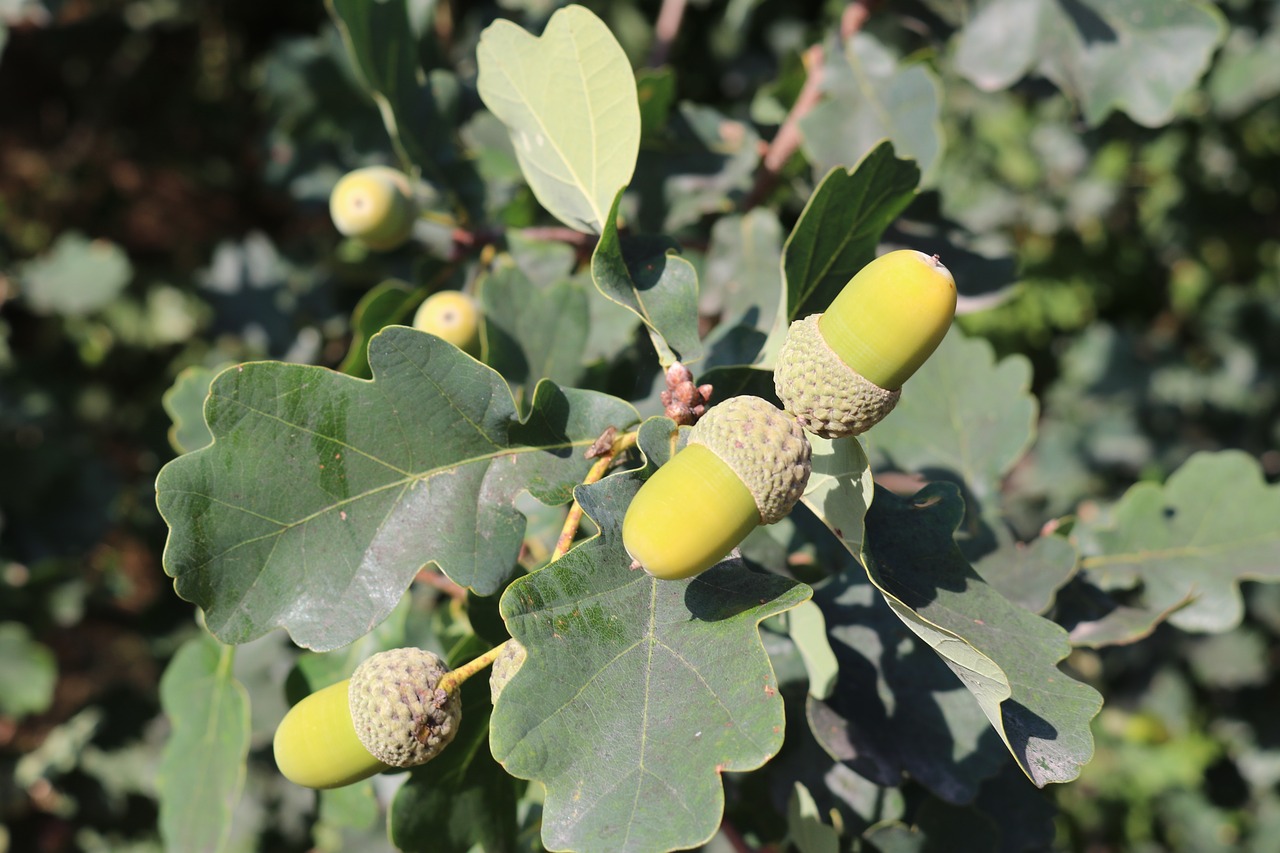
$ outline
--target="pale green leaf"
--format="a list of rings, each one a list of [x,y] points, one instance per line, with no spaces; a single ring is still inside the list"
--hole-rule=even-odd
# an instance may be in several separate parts
[[[576,4],[556,11],[539,38],[508,21],[497,20],[483,31],[477,50],[477,89],[486,106],[507,126],[524,175],[541,205],[567,225],[584,232],[603,233],[617,193],[631,181],[638,151],[641,128],[635,81],[628,59],[608,28],[594,13]]]
[[[249,746],[250,720],[247,692],[232,676],[234,649],[204,635],[183,644],[166,669],[160,683],[160,701],[172,727],[156,776],[156,789],[159,799],[159,829],[167,849],[195,853],[224,850],[232,827],[232,813],[241,795]]]
[[[827,439],[816,436],[809,436],[812,452],[812,470],[802,501],[832,532],[851,553],[856,554],[861,550],[864,536],[864,517],[872,499],[874,484],[869,464],[861,444],[857,440]]]
[[[839,49],[830,50],[823,66],[822,87],[825,97],[800,120],[804,152],[819,173],[856,163],[883,139],[890,139],[899,155],[916,161],[926,185],[943,148],[940,116],[941,87],[934,72],[924,62],[901,62],[887,47],[869,33],[859,32]]]
[[[954,60],[957,70],[980,88],[990,91],[1006,88],[1033,71],[1050,79],[1078,103],[1087,123],[1096,127],[1113,110],[1122,110],[1139,123],[1154,128],[1172,120],[1181,97],[1194,86],[1206,69],[1225,31],[1223,16],[1212,4],[1198,0],[984,0],[958,35]]]
[[[803,784],[798,782],[794,784],[787,811],[788,834],[792,843],[800,853],[840,853],[840,837],[836,829],[824,821],[813,796]]]
[[[204,421],[203,412],[204,402],[208,395],[210,385],[217,371],[197,365],[186,368],[180,372],[174,383],[162,396],[162,404],[172,423],[168,433],[171,446],[179,453],[189,452],[207,446],[213,439]]]
[[[57,661],[49,648],[31,638],[28,629],[19,622],[2,622],[0,626],[0,716],[19,717],[44,711],[51,705],[57,674]]]
[[[966,486],[979,501],[989,501],[998,495],[1000,480],[1022,456],[1033,440],[1037,413],[1037,399],[1030,393],[1031,365],[1023,356],[1010,356],[997,362],[991,345],[981,338],[967,338],[954,327],[933,355],[903,387],[900,403],[867,437],[873,457],[886,456],[897,469],[939,476],[948,472]]]
[[[114,243],[103,239],[91,240],[79,233],[67,231],[60,235],[49,250],[39,257],[18,267],[18,280],[27,305],[38,315],[82,316],[101,309],[121,294],[133,276],[132,266],[124,250]]]
[[[1139,483],[1126,492],[1105,524],[1080,524],[1081,542],[1093,543],[1081,562],[1084,579],[1105,591],[1137,591],[1133,604],[1146,618],[1134,619],[1133,608],[1124,608],[1073,628],[1073,636],[1096,645],[1096,635],[1118,643],[1142,637],[1164,618],[1185,631],[1224,632],[1240,624],[1244,610],[1239,585],[1244,580],[1280,581],[1280,486],[1266,484],[1256,459],[1237,451],[1196,454],[1174,472],[1165,484]],[[1125,619],[1124,631],[1117,633],[1108,627],[1116,619]]]

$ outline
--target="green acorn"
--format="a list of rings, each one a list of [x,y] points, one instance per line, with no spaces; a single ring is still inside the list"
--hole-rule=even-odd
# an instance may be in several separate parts
[[[436,335],[474,357],[480,353],[480,312],[474,300],[469,296],[457,290],[443,290],[433,294],[421,303],[415,313],[412,327]]]
[[[496,705],[501,694],[506,685],[522,666],[527,656],[527,652],[524,646],[514,639],[509,639],[504,644],[492,665],[489,682],[490,686],[491,702]]]
[[[803,493],[811,471],[809,442],[796,422],[766,400],[751,396],[732,397],[711,408],[690,432],[686,446],[650,477],[632,500],[623,521],[623,544],[631,558],[649,574],[662,579],[683,579],[699,574],[727,555],[757,525],[777,522],[788,514]]]
[[[330,210],[331,218],[339,232],[360,242],[369,248],[378,251],[387,251],[397,248],[408,240],[418,214],[418,208],[407,174],[383,165],[355,169],[343,176],[334,187],[330,196]]]
[[[374,655],[359,665],[351,678],[326,687],[304,698],[290,709],[276,731],[272,747],[280,773],[298,785],[321,789],[343,787],[381,772],[415,766],[431,760],[454,738],[460,721],[461,709],[457,692],[447,693],[436,686],[448,668],[437,655],[417,648],[403,648]]]
[[[877,258],[855,275],[824,313],[793,322],[779,354],[774,374],[775,389],[784,406],[808,432],[830,439],[863,433],[885,417],[899,401],[902,385],[923,363],[944,339],[955,313],[957,295],[953,277],[938,257],[911,250],[899,250]]]

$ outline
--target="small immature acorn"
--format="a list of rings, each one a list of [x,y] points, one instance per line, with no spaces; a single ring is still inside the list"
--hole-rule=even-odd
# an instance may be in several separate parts
[[[506,641],[492,665],[489,682],[490,688],[491,702],[496,705],[500,696],[507,684],[519,670],[527,657],[527,652],[524,646],[513,638]]]
[[[431,295],[421,303],[414,316],[413,327],[441,338],[473,356],[478,356],[480,349],[480,313],[474,299],[458,290],[444,290]]]
[[[873,260],[854,276],[824,313],[793,322],[779,354],[774,373],[775,389],[784,406],[807,431],[831,439],[863,433],[885,417],[899,401],[902,385],[923,363],[944,339],[955,313],[957,294],[953,277],[937,256],[911,250],[896,250]]]
[[[405,243],[409,237],[418,214],[417,204],[407,174],[383,165],[355,169],[343,176],[332,189],[329,203],[331,218],[339,232],[360,242],[369,248],[378,251],[389,251]]]
[[[803,493],[811,471],[809,442],[796,422],[767,401],[750,395],[729,398],[708,410],[690,432],[687,444],[645,482],[628,507],[622,526],[623,545],[634,561],[652,576],[664,579],[682,579],[697,575],[723,558],[757,525],[774,523],[787,515]]]
[[[364,661],[349,678],[311,694],[290,709],[276,731],[273,747],[277,765],[283,775],[298,785],[321,789],[345,786],[384,771],[415,766],[431,760],[455,737],[462,713],[457,691],[447,693],[436,686],[448,668],[436,654],[417,648],[405,648],[379,653]]]

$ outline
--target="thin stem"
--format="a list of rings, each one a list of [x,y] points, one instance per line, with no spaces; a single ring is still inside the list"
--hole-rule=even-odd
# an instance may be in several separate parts
[[[670,52],[670,48],[678,33],[687,4],[687,0],[664,0],[655,24],[655,39],[648,62],[649,67],[657,68],[665,63]]]
[[[635,445],[637,436],[637,432],[628,432],[615,439],[610,448],[598,457],[583,481],[584,486],[601,480],[617,454]],[[549,562],[554,562],[564,555],[570,549],[578,531],[583,515],[582,507],[575,498]]]
[[[821,99],[822,68],[826,52],[821,45],[814,45],[807,49],[803,57],[803,63],[808,73],[806,80],[796,100],[765,153],[754,186],[745,203],[745,208],[750,209],[760,204],[776,184],[779,175],[792,155],[798,150],[801,139],[799,122]]]
[[[840,33],[842,41],[846,41],[860,31],[875,10],[880,4],[881,0],[854,0],[843,10],[840,26]]]
[[[506,645],[515,641],[510,639],[505,642],[442,676],[436,688],[450,693],[473,675],[491,665]],[[632,431],[617,437],[609,448],[599,455],[584,479],[583,484],[598,482],[607,471],[616,455],[635,445],[638,433]],[[569,550],[582,518],[583,511],[575,499],[555,550],[549,562],[554,562]]]
[[[491,665],[500,654],[504,647],[513,640],[509,639],[467,663],[454,669],[442,676],[437,684],[437,689],[450,693],[454,692],[462,683],[480,671]]]

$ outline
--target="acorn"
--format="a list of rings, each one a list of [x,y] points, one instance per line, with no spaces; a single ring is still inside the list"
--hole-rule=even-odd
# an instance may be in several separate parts
[[[423,301],[416,311],[412,327],[439,337],[475,357],[480,352],[480,313],[474,300],[469,296],[457,290],[444,290],[433,294]]]
[[[388,251],[397,248],[408,240],[418,214],[417,204],[407,174],[392,168],[383,166],[372,166],[354,170],[343,176],[332,189],[329,203],[331,218],[339,232],[358,241],[373,250]]]
[[[824,312],[793,322],[779,354],[774,373],[775,389],[786,410],[809,432],[830,439],[861,434],[883,419],[899,401],[902,385],[936,349],[950,328],[958,298],[953,277],[937,256],[911,250],[898,250],[875,259],[856,274]]]
[[[491,702],[496,705],[501,694],[507,684],[519,670],[527,657],[527,652],[524,646],[513,638],[506,641],[492,665],[489,682]]]
[[[750,395],[730,398],[709,409],[689,433],[687,444],[645,482],[629,505],[622,524],[623,545],[635,564],[656,578],[681,579],[697,575],[725,557],[756,525],[776,523],[788,514],[803,493],[811,471],[811,447],[798,423],[767,401]]]
[[[375,654],[358,666],[351,678],[317,691],[293,706],[278,727],[272,744],[277,765],[283,775],[298,785],[321,789],[342,787],[385,771],[416,766],[434,758],[455,736],[461,717],[460,700],[456,692],[447,693],[436,686],[449,667],[434,653],[415,648],[403,648]]]

